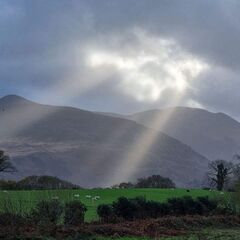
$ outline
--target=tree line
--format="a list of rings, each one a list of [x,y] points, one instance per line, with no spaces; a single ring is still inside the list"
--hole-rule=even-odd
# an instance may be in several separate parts
[[[175,188],[176,186],[174,182],[169,178],[160,176],[161,175],[154,175],[144,178],[139,178],[136,183],[128,182],[123,182],[119,184],[113,186],[113,188]]]
[[[76,185],[64,180],[62,180],[57,177],[42,175],[44,176],[29,176],[18,181],[8,180],[0,180],[0,189],[3,190],[44,190],[63,189],[77,189],[81,188],[80,186]]]

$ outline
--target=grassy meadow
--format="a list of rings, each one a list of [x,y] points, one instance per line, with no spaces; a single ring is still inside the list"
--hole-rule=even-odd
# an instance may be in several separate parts
[[[88,209],[86,215],[86,221],[96,220],[97,218],[96,209],[99,204],[106,204],[111,203],[121,196],[132,198],[138,196],[143,196],[149,200],[153,200],[162,202],[167,200],[169,198],[176,197],[180,197],[188,195],[192,196],[194,198],[199,196],[220,197],[220,193],[216,191],[200,190],[196,189],[192,190],[178,189],[79,189],[75,190],[43,190],[21,191],[0,191],[0,205],[2,209],[24,213],[28,212],[35,206],[38,201],[43,200],[58,199],[63,202],[67,202],[73,200],[80,200],[86,205]],[[99,200],[93,200],[94,196],[99,196]]]

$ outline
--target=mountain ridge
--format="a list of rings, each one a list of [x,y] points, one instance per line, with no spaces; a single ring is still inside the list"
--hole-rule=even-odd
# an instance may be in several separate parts
[[[196,151],[212,160],[220,158],[231,160],[234,154],[238,153],[240,150],[240,124],[237,120],[226,114],[219,112],[215,113],[202,109],[179,107],[175,107],[177,108],[154,110],[150,110],[126,116],[127,119],[133,120],[144,125],[163,132],[170,136],[180,140],[190,146]],[[157,127],[151,126],[152,119],[163,119],[167,117],[167,123],[162,127],[160,123]]]
[[[75,108],[44,105],[24,100],[25,104],[21,105],[15,103],[16,107],[12,103],[10,110],[6,107],[5,111],[0,112],[0,147],[7,151],[18,169],[18,177],[23,177],[29,175],[54,175],[85,187],[109,186],[122,181],[133,180],[139,177],[146,176],[153,174],[159,174],[172,178],[178,186],[189,187],[199,184],[207,168],[208,163],[208,159],[196,152],[190,147],[171,137],[163,133],[155,131],[131,120],[114,118]],[[143,156],[136,160],[133,173],[126,179],[121,177],[127,168],[122,168],[122,166],[129,166],[133,164],[129,158],[129,154],[144,136],[154,137],[156,139]],[[136,154],[140,149],[135,149]]]

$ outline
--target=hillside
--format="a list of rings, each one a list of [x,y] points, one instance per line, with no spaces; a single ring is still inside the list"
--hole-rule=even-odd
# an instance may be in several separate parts
[[[12,175],[13,178],[18,178],[30,175],[51,175],[60,177],[84,187],[109,186],[122,181],[133,180],[138,177],[147,176],[154,174],[160,174],[172,178],[178,186],[184,186],[188,187],[200,182],[206,170],[208,162],[206,158],[194,151],[188,146],[173,138],[163,133],[152,130],[132,121],[118,118],[110,117],[70,107],[59,107],[43,105],[32,102],[17,96],[6,96],[0,100],[0,148],[4,149],[10,156],[18,170],[16,174]],[[154,137],[153,143],[144,151],[142,150],[141,139]],[[140,152],[142,156],[133,160],[133,154]],[[127,175],[130,167],[133,170]]]
[[[194,150],[211,159],[224,158],[222,159],[232,160],[233,155],[240,152],[240,123],[223,113],[213,113],[202,109],[198,109],[182,107],[175,107],[177,108],[172,108],[160,110],[151,110],[134,114],[126,117],[127,118],[159,131],[161,131],[191,146]],[[157,121],[157,123],[152,123]]]

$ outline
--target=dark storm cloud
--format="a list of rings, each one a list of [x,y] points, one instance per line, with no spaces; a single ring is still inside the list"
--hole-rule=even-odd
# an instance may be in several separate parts
[[[240,118],[236,103],[240,101],[240,96],[237,90],[240,83],[239,75],[240,55],[239,45],[240,39],[240,2],[236,0],[223,1],[195,0],[173,1],[163,0],[159,1],[151,0],[84,0],[80,1],[64,0],[39,1],[25,0],[0,0],[0,94],[16,93],[38,100],[55,103],[68,104],[94,110],[107,111],[133,112],[149,108],[158,108],[171,105],[170,99],[174,98],[175,92],[164,79],[168,66],[164,69],[154,62],[157,57],[162,54],[167,57],[160,56],[160,66],[165,60],[169,61],[172,65],[193,59],[208,66],[203,72],[194,75],[189,79],[185,72],[190,70],[192,65],[186,69],[182,69],[179,73],[185,73],[183,81],[189,85],[179,100],[178,105],[200,106],[216,111],[224,111]],[[88,63],[88,57],[94,56],[96,69],[91,68]],[[174,43],[164,49],[165,43],[158,43],[159,38]],[[133,63],[133,59],[146,55],[146,62],[137,61]],[[126,59],[131,64],[136,65],[129,70],[123,63]],[[143,85],[139,84],[146,77],[151,79]],[[134,80],[130,83],[131,74],[133,70],[135,75]],[[95,51],[102,57],[101,61],[94,55]],[[161,87],[164,84],[168,85],[162,91]],[[59,95],[56,99],[51,97]],[[75,88],[79,83],[79,89]]]

